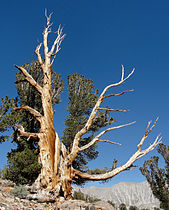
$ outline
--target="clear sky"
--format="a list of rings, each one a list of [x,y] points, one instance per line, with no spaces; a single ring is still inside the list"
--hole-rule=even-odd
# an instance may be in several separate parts
[[[117,121],[114,125],[131,122],[136,120],[136,124],[110,133],[103,138],[119,142],[123,145],[121,146],[112,145],[105,143],[99,144],[100,155],[98,159],[89,163],[89,166],[93,168],[98,167],[111,166],[113,158],[119,159],[119,165],[123,164],[137,148],[137,144],[144,133],[148,121],[160,117],[158,124],[144,144],[147,147],[160,132],[163,137],[163,143],[168,144],[169,132],[168,126],[169,118],[169,49],[169,1],[165,0],[161,1],[157,0],[144,0],[140,1],[136,0],[73,0],[21,1],[17,0],[13,1],[6,0],[1,2],[0,11],[1,28],[0,31],[0,39],[1,43],[0,52],[1,63],[0,68],[0,98],[8,95],[12,97],[16,96],[15,83],[14,85],[16,71],[14,64],[21,65],[36,59],[34,52],[38,42],[42,40],[42,34],[45,24],[44,10],[47,8],[48,12],[52,12],[53,30],[56,31],[59,24],[64,25],[64,32],[67,35],[62,45],[62,48],[55,61],[54,70],[58,73],[62,74],[62,79],[66,82],[67,75],[76,72],[84,75],[94,81],[95,87],[101,91],[105,86],[120,79],[121,69],[121,63],[125,66],[127,75],[135,66],[136,70],[135,73],[124,85],[119,88],[112,90],[112,94],[127,89],[135,88],[135,91],[124,96],[108,99],[109,106],[113,108],[130,109],[130,112],[124,113],[112,113]],[[122,181],[137,182],[145,181],[138,168],[143,165],[144,161],[158,152],[154,151],[145,157],[136,162],[137,168],[131,171],[124,172],[105,184],[91,183],[91,185],[104,186],[110,186]],[[66,87],[62,95],[62,103],[55,107],[55,127],[61,137],[64,127],[64,121],[66,114],[65,109],[67,105]],[[14,146],[9,143],[4,143],[0,145],[0,169],[6,164],[6,153]]]

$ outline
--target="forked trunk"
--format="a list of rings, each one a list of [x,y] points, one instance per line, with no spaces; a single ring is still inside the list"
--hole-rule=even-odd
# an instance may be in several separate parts
[[[50,152],[52,148],[50,146],[52,145],[50,145],[44,135],[40,140],[39,142],[40,152],[40,160],[42,165],[41,172],[36,180],[33,189],[35,186],[36,196],[31,197],[31,198],[40,200],[45,201],[55,201],[59,198],[62,197],[67,200],[67,199],[71,199],[73,198],[71,194],[71,184],[73,176],[73,171],[72,167],[69,163],[68,159],[68,155],[67,151],[65,147],[60,141],[57,137],[55,140],[55,150],[57,146],[57,150],[53,154],[54,156],[52,157]]]

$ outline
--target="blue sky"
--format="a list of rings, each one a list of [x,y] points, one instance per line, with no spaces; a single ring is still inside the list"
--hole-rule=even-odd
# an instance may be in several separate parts
[[[159,116],[160,118],[157,125],[145,143],[147,147],[160,132],[163,137],[163,143],[168,144],[169,132],[168,126],[169,116],[169,96],[168,98],[169,87],[168,83],[169,77],[169,2],[165,0],[161,1],[153,0],[145,1],[127,0],[129,1],[121,0],[117,1],[111,0],[60,0],[36,1],[30,0],[26,2],[17,0],[13,1],[2,1],[0,7],[1,31],[0,35],[1,45],[0,56],[1,60],[0,71],[1,75],[0,80],[0,97],[7,95],[11,97],[17,96],[14,83],[17,70],[14,68],[14,64],[20,65],[35,59],[34,51],[37,45],[42,39],[42,34],[45,24],[44,10],[47,8],[48,12],[52,12],[53,30],[56,31],[59,24],[63,26],[66,37],[62,45],[62,48],[55,61],[54,70],[58,73],[62,74],[62,79],[66,82],[67,75],[76,72],[84,75],[94,81],[95,87],[101,91],[107,85],[120,79],[121,69],[121,63],[125,66],[127,75],[135,66],[136,70],[133,76],[122,86],[111,91],[114,93],[127,89],[135,88],[135,91],[124,96],[108,99],[109,106],[113,108],[130,109],[130,112],[124,113],[113,113],[113,117],[117,120],[116,125],[129,122],[136,120],[136,124],[110,133],[104,138],[119,142],[123,145],[121,147],[104,143],[99,144],[100,155],[98,159],[89,163],[89,166],[93,168],[98,167],[111,166],[113,158],[119,159],[119,165],[124,163],[136,149],[137,144],[144,133],[148,120],[154,120]],[[122,181],[133,181],[140,182],[146,180],[140,173],[138,168],[143,165],[144,161],[158,152],[154,151],[136,162],[137,168],[131,171],[124,172],[105,184],[93,183],[89,183],[89,185],[105,186],[110,186]],[[66,87],[62,95],[62,103],[55,107],[56,111],[55,116],[55,127],[61,137],[64,127],[64,121],[66,114],[65,109],[67,105]],[[9,143],[0,144],[0,169],[6,162],[6,153],[14,146]]]

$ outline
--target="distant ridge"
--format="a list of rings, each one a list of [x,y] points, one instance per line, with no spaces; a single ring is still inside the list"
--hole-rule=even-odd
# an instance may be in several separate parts
[[[150,210],[154,210],[154,207],[159,207],[160,202],[153,195],[148,183],[146,182],[137,183],[133,182],[121,182],[118,184],[116,184],[111,187],[97,187],[93,186],[87,187],[80,187],[74,186],[72,190],[77,191],[79,190],[85,194],[107,201],[109,200],[116,204],[117,208],[121,203],[125,203],[127,207],[132,206],[130,205],[136,206],[140,209],[145,208],[149,208]]]

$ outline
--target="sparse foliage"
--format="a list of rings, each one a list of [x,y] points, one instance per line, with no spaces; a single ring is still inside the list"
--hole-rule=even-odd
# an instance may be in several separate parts
[[[25,186],[16,186],[15,188],[11,190],[11,194],[22,199],[26,198],[26,197],[28,193],[28,192]]]

